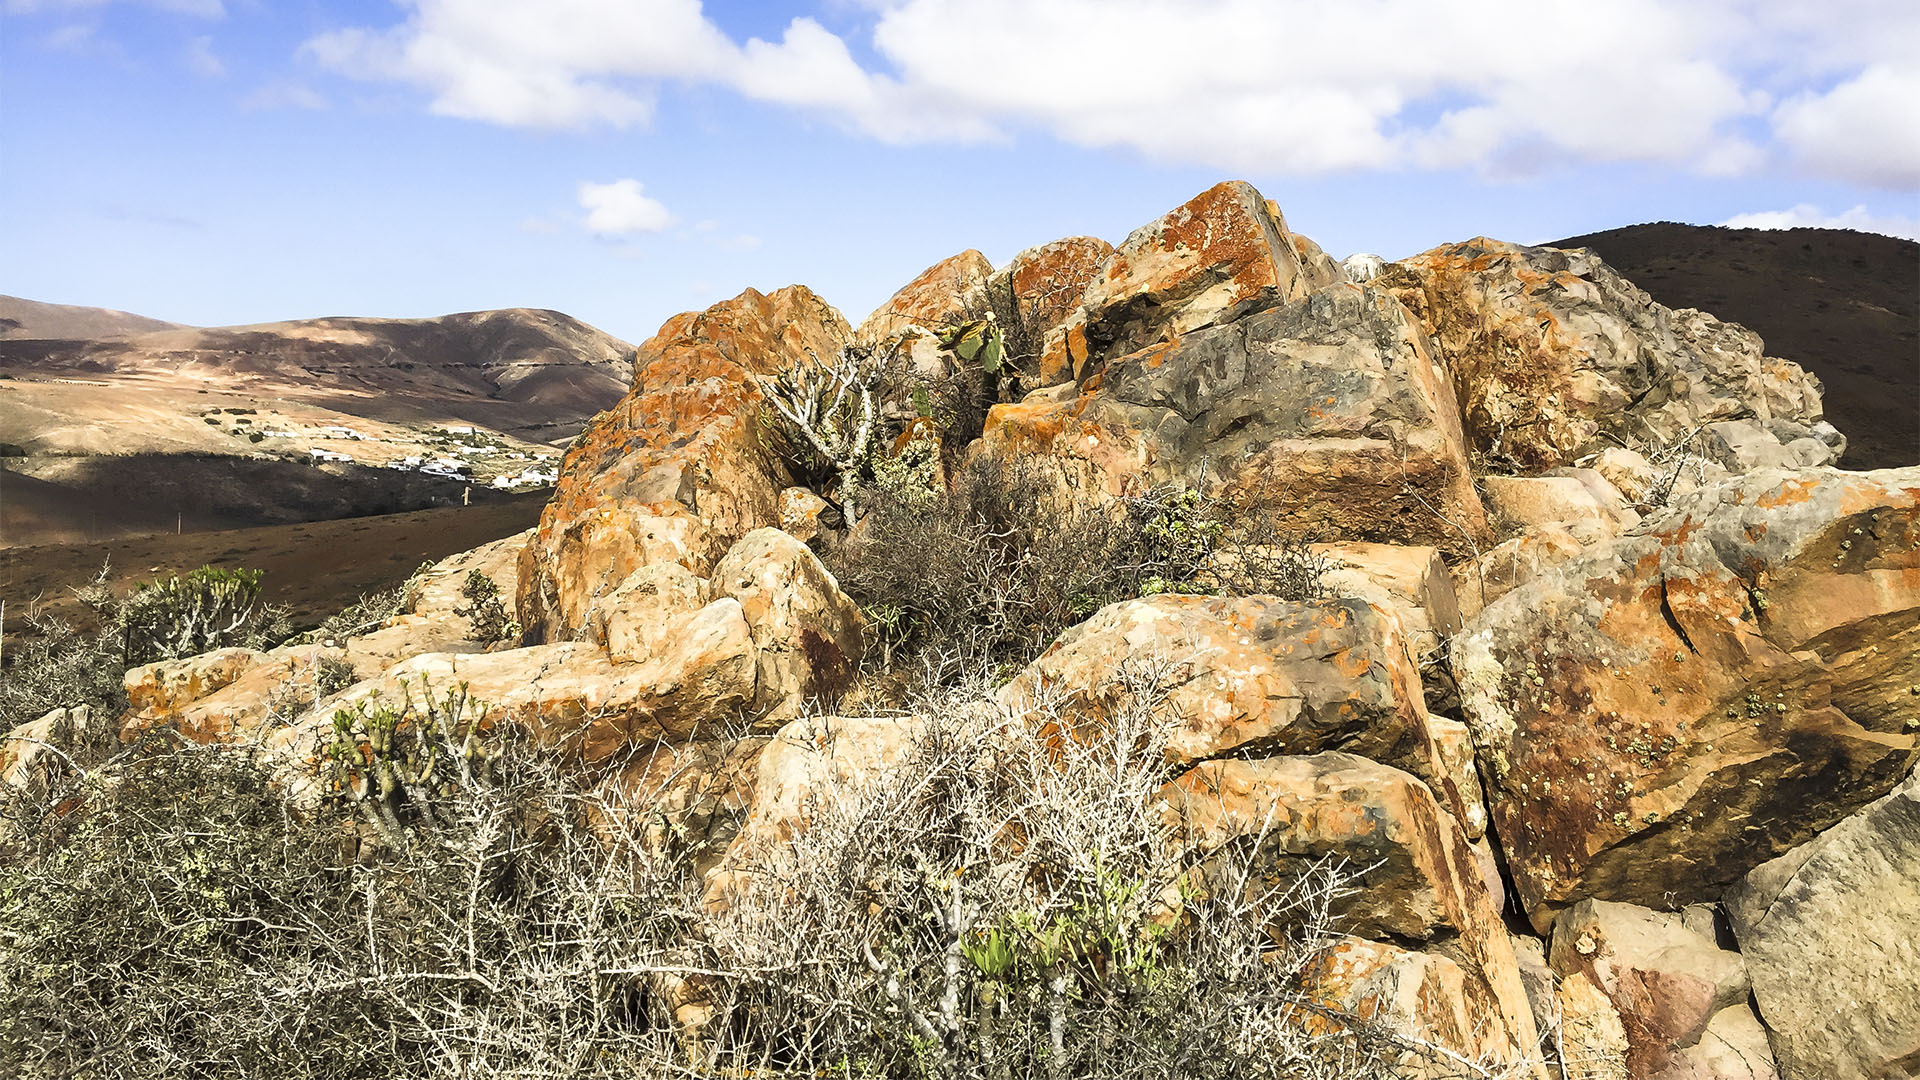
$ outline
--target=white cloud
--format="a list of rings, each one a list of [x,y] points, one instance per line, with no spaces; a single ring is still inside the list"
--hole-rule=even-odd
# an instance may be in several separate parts
[[[313,38],[303,49],[326,67],[354,78],[410,83],[426,92],[436,113],[543,129],[646,124],[662,83],[702,84],[828,117],[851,130],[891,142],[996,140],[1035,130],[1079,145],[1128,148],[1159,161],[1298,174],[1410,166],[1521,174],[1580,162],[1654,162],[1721,176],[1754,171],[1784,158],[1826,174],[1892,186],[1920,185],[1920,67],[1920,6],[1894,0],[1826,0],[1816,17],[1794,0],[1538,0],[1522,9],[1475,0],[1381,0],[1333,5],[1321,0],[865,0],[840,12],[866,11],[877,66],[864,66],[846,41],[810,18],[795,18],[777,40],[732,40],[691,0],[407,0],[408,18],[392,28],[349,28]]]
[[[209,78],[219,78],[226,74],[225,66],[212,49],[212,38],[204,35],[190,39],[186,48],[185,62],[189,70],[202,77]]]
[[[674,219],[662,203],[645,195],[639,181],[629,178],[606,183],[581,182],[578,187],[578,204],[588,212],[585,222],[587,228],[594,233],[607,236],[645,232],[659,232],[671,225]]]
[[[248,111],[291,109],[315,111],[326,110],[330,104],[322,94],[303,84],[291,82],[275,82],[263,85],[241,99],[239,104],[242,109]]]
[[[1809,167],[1823,174],[1862,181],[1890,188],[1920,188],[1920,54],[1903,65],[1876,64],[1823,93],[1800,94],[1782,104],[1773,114],[1775,129],[1788,148]]]
[[[1785,210],[1763,211],[1740,214],[1719,224],[1732,228],[1770,229],[1815,228],[1848,229],[1920,240],[1920,219],[1894,215],[1886,216],[1870,213],[1865,205],[1857,205],[1841,213],[1829,215],[1815,205],[1802,203]]]

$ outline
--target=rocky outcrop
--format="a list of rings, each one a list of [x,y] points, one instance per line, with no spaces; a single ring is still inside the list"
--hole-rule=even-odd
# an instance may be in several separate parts
[[[1532,1014],[1509,937],[1486,890],[1466,837],[1423,782],[1403,772],[1347,753],[1326,753],[1312,756],[1205,762],[1168,785],[1167,798],[1199,849],[1212,851],[1241,840],[1257,843],[1261,883],[1277,895],[1318,859],[1333,859],[1362,870],[1353,894],[1335,902],[1342,928],[1361,937],[1448,942],[1482,1006],[1479,1018],[1510,1047],[1531,1051],[1535,1037]]]
[[[462,594],[471,572],[484,574],[504,596],[512,592],[519,552],[532,534],[529,530],[449,557],[419,572],[405,586],[411,593],[411,605],[398,615],[341,630],[338,635],[311,642],[299,639],[266,652],[227,649],[179,661],[164,662],[128,671],[127,686],[132,707],[119,728],[124,739],[162,724],[202,742],[228,741],[253,732],[273,714],[288,722],[319,702],[322,665],[348,673],[349,682],[373,679],[408,659],[429,654],[468,654],[486,651],[488,644],[471,640],[470,602]]]
[[[589,634],[596,602],[643,564],[675,560],[704,575],[733,542],[753,529],[779,522],[779,493],[792,484],[784,468],[762,445],[755,424],[758,379],[814,357],[831,357],[850,340],[851,330],[840,314],[805,287],[794,286],[764,295],[751,290],[702,312],[677,315],[636,352],[634,390],[584,430],[563,459],[558,486],[521,561],[518,591],[520,619],[532,641],[571,640]]]
[[[1558,908],[1587,897],[1662,907],[1714,899],[1726,885],[1889,791],[1920,755],[1920,729],[1910,685],[1920,650],[1920,469],[1860,474],[1815,470],[1755,473],[1696,493],[1628,534],[1510,592],[1473,618],[1451,649],[1452,665],[1480,753],[1494,820],[1522,903],[1537,927],[1547,925]]]
[[[1792,1080],[1863,1080],[1907,1076],[1920,1072],[1920,906],[1915,903],[1916,885],[1920,885],[1920,773],[1888,795],[1805,844],[1756,868],[1727,891],[1725,907],[1753,981],[1753,996],[1772,1037],[1781,1075]],[[1920,687],[1909,664],[1906,690],[1910,726],[1920,729]]]
[[[1396,545],[1355,542],[1312,544],[1312,553],[1333,563],[1321,576],[1321,583],[1331,596],[1362,599],[1397,616],[1401,632],[1416,659],[1430,655],[1463,626],[1460,606],[1448,570],[1438,549],[1427,546]]]
[[[1393,616],[1360,600],[1338,600],[1298,603],[1266,597],[1225,598],[1185,595],[1164,595],[1112,604],[1069,631],[1000,691],[1000,702],[1019,713],[1044,704],[1078,717],[1104,713],[1108,695],[1120,692],[1115,675],[1132,670],[1157,680],[1167,710],[1179,722],[1166,747],[1171,761],[1184,764],[1225,756],[1308,754],[1337,748],[1390,764],[1440,784],[1437,752],[1426,729],[1420,678]]]
[[[173,719],[189,706],[232,684],[250,669],[268,660],[267,654],[258,650],[243,648],[224,648],[182,659],[159,661],[128,670],[123,678],[131,709],[147,725]]]
[[[1687,927],[1680,915],[1652,911],[1635,905],[1586,900],[1560,914],[1554,925],[1550,961],[1554,970],[1564,976],[1579,975],[1607,996],[1621,1020],[1627,1041],[1626,1062],[1632,1076],[1655,1076],[1674,1064],[1675,1052],[1698,1045],[1710,1024],[1722,1011],[1746,1003],[1751,986],[1740,956]]]
[[[738,602],[751,629],[758,670],[754,712],[769,721],[789,719],[808,703],[831,708],[848,688],[863,656],[864,621],[857,606],[841,592],[836,581],[807,547],[779,529],[767,528],[751,532],[736,544],[713,570],[712,591]]]
[[[1452,551],[1466,550],[1486,529],[1484,513],[1473,487],[1451,384],[1429,351],[1425,334],[1391,295],[1371,288],[1341,284],[1223,325],[1200,329],[1109,362],[1102,378],[1071,399],[1056,402],[1043,396],[991,410],[982,446],[986,452],[1047,454],[1086,487],[1121,495],[1170,481],[1277,509],[1309,537],[1428,544]]]
[[[1042,342],[1038,385],[1050,385],[1070,380],[1085,382],[1116,358],[1207,326],[1230,322],[1246,313],[1305,296],[1312,284],[1284,221],[1258,191],[1241,181],[1220,183],[1160,218],[1134,231],[1104,262],[1080,298],[1078,310]]]
[[[944,374],[945,364],[937,338],[940,331],[954,324],[982,318],[989,312],[988,281],[994,269],[982,253],[970,249],[931,266],[878,307],[854,330],[853,341],[876,349],[896,343],[917,372],[933,378]]]
[[[1016,368],[1037,377],[1040,354],[1046,342],[1079,310],[1082,296],[1114,250],[1112,245],[1101,239],[1083,236],[1066,238],[1021,251],[1007,265],[994,272],[987,283],[988,298],[1006,339],[1008,355]]]
[[[32,781],[41,763],[59,755],[58,744],[75,736],[88,737],[98,720],[87,705],[57,708],[0,736],[0,786],[24,788]]]
[[[1462,965],[1446,955],[1431,951],[1414,951],[1391,944],[1349,937],[1337,940],[1315,964],[1310,977],[1311,992],[1320,1002],[1434,1047],[1439,1052],[1409,1048],[1396,1056],[1394,1075],[1412,1080],[1445,1080],[1462,1076],[1460,1060],[1485,1064],[1491,1071],[1526,1058],[1527,1048],[1513,1031],[1497,1021],[1504,1004],[1489,996],[1484,981],[1475,978]]]
[[[1587,250],[1527,247],[1479,237],[1391,264],[1375,283],[1392,290],[1423,323],[1453,376],[1473,449],[1531,470],[1563,465],[1603,448],[1603,435],[1632,444],[1674,445],[1717,423],[1753,420],[1761,427],[1745,434],[1779,448],[1791,446],[1788,462],[1751,450],[1738,468],[1764,464],[1820,465],[1838,460],[1830,428],[1815,429],[1821,419],[1819,380],[1789,362],[1765,358],[1758,335],[1698,311],[1663,308]]]

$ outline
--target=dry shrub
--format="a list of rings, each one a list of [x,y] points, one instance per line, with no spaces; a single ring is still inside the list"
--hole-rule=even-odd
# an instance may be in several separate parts
[[[459,714],[471,706],[461,694],[427,695],[388,722],[338,724],[336,737],[365,746],[332,759],[391,763],[403,779],[345,775],[337,797],[302,801],[274,782],[272,761],[253,747],[148,744],[97,761],[79,753],[44,787],[0,797],[0,1074],[28,1077],[631,1077],[1092,1078],[1229,1077],[1349,1080],[1392,1077],[1410,1059],[1458,1067],[1457,1076],[1518,1075],[1467,1063],[1322,1006],[1310,992],[1314,963],[1332,930],[1327,904],[1351,879],[1338,865],[1316,864],[1283,898],[1251,888],[1252,850],[1199,851],[1157,795],[1167,776],[1161,671],[1126,669],[1108,722],[1063,741],[1057,715],[1011,716],[968,695],[923,700],[911,743],[874,781],[819,791],[799,835],[758,847],[721,905],[687,859],[661,855],[643,808],[619,806],[582,781],[578,763],[538,755],[507,731],[486,732]]]
[[[928,656],[964,657],[968,666],[1009,672],[1036,656],[1056,635],[1112,602],[1165,592],[1276,596],[1305,600],[1325,595],[1319,579],[1328,566],[1282,529],[1277,515],[1176,488],[1157,488],[1139,497],[1110,499],[1066,489],[1048,463],[1031,457],[982,454],[971,459],[946,491],[877,489],[868,495],[868,515],[851,537],[824,543],[823,558],[842,587],[863,608],[878,647],[869,651],[883,669],[925,669]]]

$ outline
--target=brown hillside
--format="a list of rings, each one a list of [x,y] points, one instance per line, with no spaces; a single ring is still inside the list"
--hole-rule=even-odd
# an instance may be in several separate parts
[[[180,324],[110,309],[45,303],[0,294],[0,339],[90,339],[129,335],[184,328]]]
[[[1795,361],[1825,382],[1826,417],[1850,439],[1844,465],[1858,470],[1920,464],[1920,243],[1845,229],[1758,230],[1654,222],[1554,241],[1553,247],[1589,247],[1663,305],[1698,308],[1750,327],[1764,338],[1768,354]]]

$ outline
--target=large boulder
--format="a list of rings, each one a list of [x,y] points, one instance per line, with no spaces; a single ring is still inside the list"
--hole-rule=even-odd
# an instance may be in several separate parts
[[[1665,1068],[1652,1076],[1652,1080],[1777,1080],[1780,1076],[1770,1045],[1767,1031],[1748,1003],[1742,1002],[1723,1009],[1712,1018],[1699,1040],[1692,1046],[1674,1051]]]
[[[1725,907],[1753,981],[1753,996],[1771,1034],[1781,1074],[1791,1080],[1876,1080],[1920,1074],[1920,879],[1920,773],[1887,796],[1787,854],[1757,867],[1726,892]],[[1910,665],[1891,690],[1907,696],[1909,721],[1920,727],[1920,683]]]
[[[1484,981],[1474,978],[1460,963],[1437,951],[1414,951],[1392,944],[1347,937],[1336,940],[1310,968],[1308,990],[1319,1003],[1386,1027],[1400,1035],[1426,1044],[1433,1049],[1406,1049],[1396,1055],[1394,1076],[1415,1080],[1454,1080],[1462,1076],[1461,1059],[1483,1066],[1494,1075],[1528,1059],[1534,1050],[1503,1022],[1503,1003],[1489,996]]]
[[[636,351],[634,390],[595,419],[566,452],[556,488],[519,566],[518,601],[521,622],[531,641],[568,641],[591,634],[595,602],[643,565],[668,559],[704,575],[737,537],[780,520],[780,492],[792,484],[783,465],[765,447],[756,428],[759,379],[814,358],[829,359],[851,340],[851,329],[839,313],[802,285],[763,295],[753,290],[701,312],[677,315]]]
[[[1920,661],[1920,468],[1861,474],[1824,470],[1757,472],[1690,495],[1637,530],[1510,591],[1472,619],[1451,649],[1452,666],[1489,786],[1490,809],[1520,899],[1537,927],[1547,926],[1556,910],[1587,896],[1659,907],[1714,900],[1725,886],[1888,792],[1920,755],[1920,703],[1911,690]]]
[[[1172,339],[1109,362],[1101,379],[1062,401],[1044,394],[991,410],[982,444],[991,452],[1048,454],[1086,487],[1122,495],[1172,481],[1274,509],[1311,538],[1420,543],[1465,552],[1486,532],[1485,515],[1473,486],[1452,385],[1428,348],[1426,334],[1392,295],[1370,287],[1336,284],[1303,298]]]
[[[994,272],[987,283],[988,300],[1005,337],[1008,355],[1017,369],[1037,377],[1036,367],[1043,344],[1078,311],[1082,296],[1113,251],[1112,245],[1098,238],[1080,236],[1066,238],[1021,251],[1007,265]]]
[[[856,328],[852,339],[863,346],[878,348],[896,343],[918,372],[934,378],[944,373],[945,365],[937,334],[951,324],[982,318],[989,312],[988,281],[994,270],[983,254],[971,249],[934,264],[896,292]]]
[[[1041,346],[1039,385],[1089,379],[1115,358],[1207,326],[1228,322],[1245,313],[1305,296],[1311,284],[1283,218],[1250,184],[1233,181],[1218,184],[1153,222],[1134,231],[1105,261],[1082,294],[1078,311],[1050,333]]]
[[[1564,976],[1579,974],[1608,997],[1621,1020],[1627,1040],[1626,1061],[1633,1076],[1651,1076],[1670,1066],[1676,1052],[1699,1044],[1713,1018],[1726,1009],[1746,1002],[1751,986],[1740,956],[1688,928],[1679,914],[1656,912],[1636,905],[1587,900],[1563,912],[1554,924],[1550,960],[1554,970]]]
[[[1335,542],[1310,545],[1312,554],[1329,560],[1332,565],[1321,576],[1321,583],[1330,596],[1362,599],[1398,617],[1401,631],[1415,657],[1423,658],[1433,653],[1463,625],[1460,605],[1448,570],[1439,550],[1430,546],[1395,545],[1358,542]]]
[[[131,710],[139,720],[138,726],[145,727],[174,718],[190,706],[236,682],[246,672],[268,660],[267,654],[258,650],[234,647],[223,648],[181,659],[159,661],[130,669],[123,676]]]
[[[1340,927],[1359,937],[1445,942],[1475,986],[1475,997],[1492,1005],[1482,1017],[1512,1045],[1530,1050],[1536,1041],[1533,1017],[1512,945],[1465,835],[1423,782],[1406,773],[1351,754],[1326,753],[1305,757],[1210,761],[1194,767],[1167,786],[1166,797],[1182,826],[1202,850],[1217,850],[1238,842],[1257,842],[1261,887],[1282,891],[1319,859],[1339,860],[1360,874],[1353,891],[1333,903]]]
[[[1189,763],[1227,756],[1308,754],[1337,749],[1366,756],[1438,782],[1437,753],[1428,734],[1419,674],[1392,615],[1359,599],[1295,602],[1268,597],[1225,598],[1169,594],[1111,604],[1070,630],[999,692],[1000,703],[1018,712],[1048,703],[1071,716],[1098,713],[1117,687],[1115,672],[1158,667],[1165,707],[1178,721],[1166,751],[1174,763]]]
[[[840,590],[836,581],[810,549],[780,529],[766,528],[753,531],[736,543],[714,569],[711,586],[715,595],[729,597],[739,603],[752,633],[758,667],[755,712],[768,719],[784,722],[810,703],[831,707],[851,683],[863,655],[865,621],[856,604]]]
[[[0,736],[0,786],[25,788],[32,782],[41,764],[59,756],[58,744],[75,737],[88,738],[96,733],[92,730],[97,721],[88,705],[59,707]]]
[[[1821,418],[1819,381],[1790,362],[1765,357],[1758,335],[1699,311],[1662,307],[1586,249],[1529,247],[1482,238],[1438,248],[1390,265],[1375,283],[1396,293],[1424,324],[1453,375],[1473,448],[1530,470],[1565,465],[1618,439],[1635,444],[1674,446],[1714,422],[1754,419],[1763,426],[1756,437],[1778,448],[1808,437],[1821,448],[1795,445],[1791,464],[1831,464],[1845,443],[1829,427],[1814,431]]]

